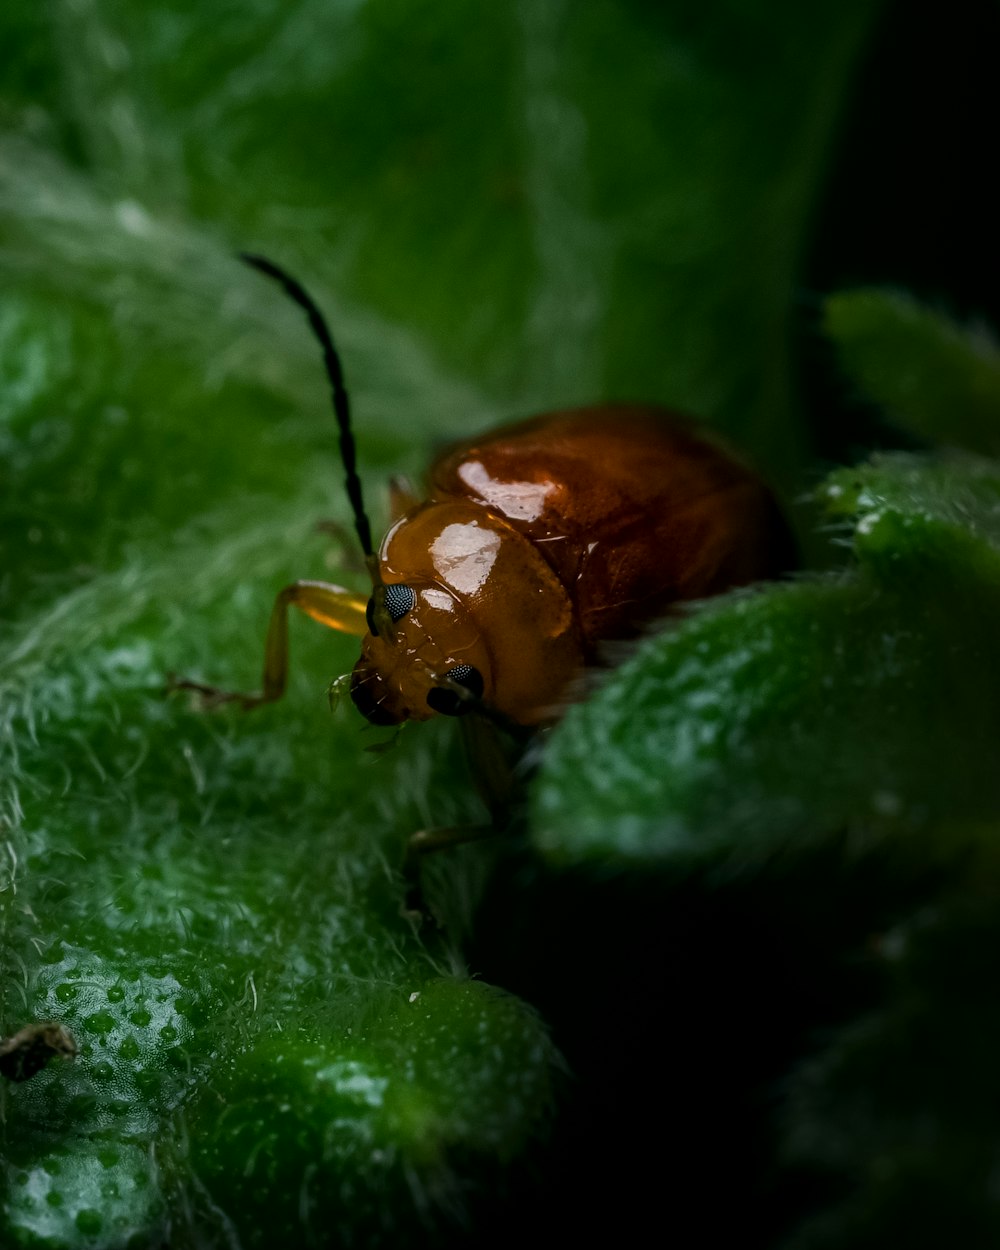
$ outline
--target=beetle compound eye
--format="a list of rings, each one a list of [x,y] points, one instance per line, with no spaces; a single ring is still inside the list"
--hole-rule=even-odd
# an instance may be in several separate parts
[[[480,671],[468,664],[462,664],[452,667],[445,675],[450,681],[465,687],[477,699],[481,698],[484,690],[484,682]]]
[[[385,586],[385,605],[393,621],[397,622],[415,606],[416,596],[413,588],[405,584],[392,584]]]
[[[471,700],[463,698],[459,693],[449,687],[438,686],[432,688],[427,695],[427,704],[435,711],[441,714],[451,716],[461,715],[473,709],[473,704]],[[475,699],[481,699],[484,689],[484,683],[480,671],[468,664],[455,665],[445,675],[450,681],[466,688]]]
[[[413,608],[416,602],[416,595],[412,587],[405,584],[391,584],[379,588],[378,593],[383,593],[385,608],[393,622],[397,622]],[[369,598],[366,608],[366,620],[369,632],[375,637],[379,636],[376,620],[376,609],[375,594]]]

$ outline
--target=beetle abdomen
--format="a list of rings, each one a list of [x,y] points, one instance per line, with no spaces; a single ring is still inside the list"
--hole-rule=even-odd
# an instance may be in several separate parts
[[[472,499],[500,517],[534,543],[567,591],[588,653],[601,641],[626,636],[644,622],[669,610],[672,605],[787,572],[794,548],[787,527],[769,491],[749,468],[687,421],[661,409],[622,405],[579,409],[526,420],[459,445],[436,460],[431,473],[432,499]]]

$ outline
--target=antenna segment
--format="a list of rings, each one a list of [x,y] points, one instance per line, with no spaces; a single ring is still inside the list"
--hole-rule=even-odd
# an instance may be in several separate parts
[[[317,305],[298,281],[273,262],[262,256],[240,252],[239,257],[246,263],[279,283],[289,297],[305,311],[312,331],[322,347],[325,367],[331,386],[333,407],[339,430],[339,449],[346,475],[346,489],[354,516],[355,528],[375,587],[380,586],[377,558],[373,550],[370,525],[364,506],[361,484],[356,468],[356,447],[351,423],[349,401],[344,383],[342,366],[326,322]]]

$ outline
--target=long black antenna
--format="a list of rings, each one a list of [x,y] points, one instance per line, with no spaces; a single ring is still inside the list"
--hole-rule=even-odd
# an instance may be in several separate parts
[[[342,366],[325,319],[316,304],[298,281],[273,262],[262,256],[240,252],[239,257],[247,264],[277,281],[291,299],[305,311],[312,331],[322,346],[325,366],[331,386],[333,407],[339,430],[339,449],[346,475],[346,490],[354,515],[355,526],[369,570],[376,585],[380,582],[377,561],[373,550],[370,524],[364,507],[361,484],[356,468],[356,447],[351,423],[349,401],[344,383]]]

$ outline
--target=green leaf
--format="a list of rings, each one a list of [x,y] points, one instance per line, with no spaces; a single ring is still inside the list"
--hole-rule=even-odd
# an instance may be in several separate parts
[[[965,328],[900,291],[859,290],[840,293],[826,300],[825,329],[838,350],[842,368],[864,396],[884,408],[897,424],[926,440],[994,454],[1000,449],[1000,346],[990,328],[980,323]]]
[[[807,436],[793,397],[789,314],[836,124],[878,5],[748,6],[530,5],[258,3],[40,5],[12,0],[0,12],[0,380],[0,986],[3,1030],[55,1016],[75,1033],[81,1056],[5,1091],[3,1244],[56,1246],[205,1245],[327,1238],[417,1240],[461,1214],[456,1195],[475,1194],[477,1228],[492,1226],[507,1170],[525,1163],[551,1110],[553,1058],[544,1023],[504,994],[468,981],[459,942],[481,891],[488,856],[470,847],[430,874],[447,932],[418,939],[400,916],[402,847],[414,829],[482,820],[447,725],[416,727],[375,763],[350,709],[330,719],[324,690],[356,660],[356,645],[295,621],[290,692],[283,706],[208,716],[161,695],[170,672],[241,690],[255,685],[272,596],[296,577],[355,582],[350,559],[314,531],[317,519],[349,520],[319,357],[297,310],[231,256],[243,247],[266,252],[301,275],[327,312],[346,365],[371,512],[384,520],[380,486],[391,472],[420,472],[437,442],[542,407],[636,395],[703,414],[786,481],[796,477]],[[376,1196],[403,1169],[408,1179],[390,1223]],[[390,1111],[369,1116],[355,1098],[385,1079]],[[248,1197],[246,1167],[255,1158],[277,1169]],[[314,1183],[329,1183],[331,1206],[296,1205]]]
[[[403,1187],[391,1212],[368,1201],[337,1205],[337,1218],[374,1236],[389,1216],[419,1240],[424,1218],[440,1218],[435,1194],[451,1209],[464,1209],[450,1193],[469,1179],[468,1151],[486,1174],[522,1152],[550,1115],[554,1056],[542,1024],[521,1005],[485,985],[437,978],[441,965],[458,957],[439,941],[422,945],[399,914],[400,886],[387,865],[415,818],[407,788],[445,742],[432,733],[366,770],[315,745],[330,737],[322,691],[267,718],[214,721],[158,696],[155,654],[169,649],[155,623],[118,616],[114,646],[104,639],[46,670],[40,677],[27,654],[4,674],[4,727],[21,745],[5,776],[4,809],[10,826],[22,807],[31,825],[7,828],[1,900],[6,1020],[60,1019],[76,1039],[80,1057],[6,1090],[6,1115],[18,1134],[6,1168],[5,1237],[19,1241],[38,1235],[64,1245],[75,1227],[84,1245],[124,1244],[133,1233],[146,1243],[183,1210],[197,1210],[190,1242],[221,1234],[201,1197],[206,1176],[224,1166],[241,1178],[247,1158],[212,1147],[241,1121],[261,1150],[277,1133],[281,1188],[255,1190],[275,1221],[301,1217],[296,1202],[281,1216],[275,1193],[298,1192],[315,1174],[316,1154],[291,1151],[311,1133],[340,1142],[342,1113],[322,1098],[330,1065],[373,1062],[394,1091],[393,1114],[351,1129],[328,1164],[344,1191],[367,1192],[381,1173],[363,1147],[375,1140],[418,1189]],[[304,1030],[326,1057],[320,1066],[305,1064],[277,1114],[274,1066]],[[93,593],[76,597],[75,630],[107,626]],[[245,1244],[271,1244],[277,1225],[254,1217],[244,1231]],[[226,1225],[239,1224],[247,1207],[224,1175],[221,1189],[233,1203]],[[396,805],[367,801],[376,769]],[[146,586],[131,584],[130,612],[141,614]],[[188,1140],[213,1162],[194,1167],[184,1148]],[[58,622],[52,622],[44,647],[57,645]],[[442,813],[461,818],[461,802]]]
[[[1000,1219],[991,1182],[995,1152],[996,1050],[1000,1037],[1000,1021],[994,989],[998,942],[996,899],[988,887],[985,897],[951,897],[880,936],[878,946],[885,983],[884,1004],[843,1028],[794,1075],[783,1120],[785,1156],[799,1168],[810,1167],[839,1198],[824,1211],[803,1221],[786,1243],[790,1250],[820,1250],[827,1247],[878,1247],[899,1240],[912,1247],[934,1247],[949,1242],[959,1230],[964,1245],[990,1245],[1000,1233]]]
[[[19,274],[61,297],[70,292],[111,309],[117,325],[212,351],[217,377],[244,362],[264,366],[236,327],[248,324],[248,296],[234,293],[219,257],[242,246],[269,253],[355,304],[334,322],[341,335],[368,326],[369,349],[385,332],[372,315],[415,329],[450,370],[477,379],[477,390],[438,401],[440,421],[455,434],[497,417],[614,396],[656,399],[718,422],[785,479],[795,473],[804,440],[790,382],[788,311],[795,299],[806,234],[853,68],[880,6],[826,1],[806,14],[787,1],[758,12],[735,0],[708,16],[691,0],[666,10],[640,2],[575,8],[552,2],[490,9],[385,0],[350,9],[316,0],[235,10],[223,5],[151,12],[142,1],[56,8],[46,29],[30,0],[13,0],[6,17],[11,64],[22,46],[35,68],[41,110],[13,89],[0,188],[0,237]],[[348,336],[349,376],[366,388],[374,370]],[[306,358],[298,334],[273,345],[274,356]],[[175,283],[185,297],[169,317],[155,311]],[[368,419],[389,422],[411,402],[404,391],[397,405]]]
[[[421,983],[421,989],[393,994],[381,1012],[373,1012],[345,1038],[314,1025],[309,1031],[268,1035],[209,1080],[189,1114],[194,1166],[215,1208],[229,1212],[244,1245],[270,1245],[277,1234],[325,1246],[329,1227],[359,1225],[381,1244],[423,1244],[426,1221],[448,1204],[473,1205],[488,1194],[496,1158],[509,1163],[545,1125],[553,1106],[549,1068],[555,1055],[525,1006],[483,983],[445,980]],[[301,1217],[304,1202],[314,1214],[304,1231]]]
[[[1000,468],[996,461],[969,456],[953,455],[932,457],[895,454],[876,456],[866,463],[832,472],[817,492],[817,497],[832,518],[852,518],[854,551],[863,561],[874,563],[885,546],[878,536],[894,529],[898,535],[908,526],[915,526],[927,538],[937,532],[945,542],[969,541],[969,553],[978,548],[978,558],[989,562],[1000,547]]]
[[[1000,561],[993,543],[1000,479],[992,465],[936,465],[887,459],[836,475],[822,492],[838,510],[859,513],[855,542],[865,564],[859,575],[810,581],[727,598],[646,642],[551,734],[534,792],[535,840],[546,853],[572,862],[673,863],[764,862],[779,849],[800,847],[850,830],[857,850],[887,836],[905,840],[911,855],[935,857],[943,848],[929,833],[942,825],[975,828],[1000,813],[1000,796],[991,748],[999,730],[1000,669],[992,639],[1000,621]]]

